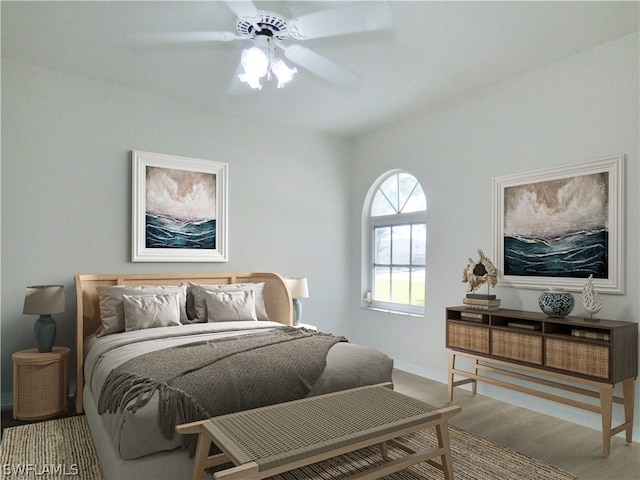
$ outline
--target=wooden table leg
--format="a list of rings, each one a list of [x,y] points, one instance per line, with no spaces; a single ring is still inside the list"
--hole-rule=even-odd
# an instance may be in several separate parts
[[[600,394],[601,410],[602,424],[603,446],[603,452],[604,456],[608,456],[610,452],[611,434],[612,409],[613,397],[613,385],[607,384],[600,387]]]
[[[472,368],[474,375],[478,375],[478,360],[479,359],[475,358],[472,361]],[[477,391],[477,381],[474,379],[472,383],[472,395],[476,397]]]
[[[633,425],[634,405],[635,383],[636,378],[631,378],[623,381],[624,414],[626,429],[626,434],[625,439],[628,444],[632,444],[632,433]]]
[[[455,367],[455,354],[452,350],[448,350],[448,398],[449,402],[453,402],[453,388],[454,376],[453,371]]]

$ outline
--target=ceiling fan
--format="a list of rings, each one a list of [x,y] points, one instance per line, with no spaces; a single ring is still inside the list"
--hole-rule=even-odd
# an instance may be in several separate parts
[[[393,20],[390,5],[385,1],[359,1],[333,8],[290,18],[273,11],[258,9],[254,1],[225,1],[226,5],[236,16],[236,31],[209,31],[137,34],[132,37],[140,43],[177,43],[251,41],[253,46],[242,51],[239,65],[229,87],[228,93],[237,94],[254,89],[262,89],[261,80],[276,78],[280,89],[297,74],[297,68],[288,66],[275,52],[282,50],[286,59],[321,78],[331,84],[343,88],[351,88],[359,83],[359,78],[354,73],[323,56],[301,45],[287,43],[292,38],[298,41],[389,29],[393,26]]]

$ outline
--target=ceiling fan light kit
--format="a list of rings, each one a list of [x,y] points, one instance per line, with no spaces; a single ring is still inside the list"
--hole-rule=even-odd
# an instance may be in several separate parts
[[[266,78],[269,82],[274,75],[277,79],[277,87],[281,88],[292,79],[298,71],[295,67],[291,68],[281,59],[275,56],[275,47],[283,49],[285,58],[331,84],[341,88],[352,88],[359,83],[359,78],[354,73],[323,56],[298,44],[285,44],[291,38],[301,41],[343,35],[348,35],[387,29],[393,26],[391,7],[387,1],[364,2],[355,2],[344,6],[316,12],[292,18],[286,18],[274,12],[258,10],[253,1],[226,1],[227,6],[237,17],[236,30],[237,34],[227,31],[199,32],[184,32],[137,35],[138,40],[144,43],[160,42],[165,43],[210,42],[229,42],[237,40],[248,40],[254,43],[252,47],[242,50],[240,64],[229,89],[229,93],[239,93],[234,85],[240,86],[246,84],[252,89],[262,89],[261,79]]]
[[[264,26],[256,35],[254,39],[254,46],[244,50],[241,55],[241,65],[245,72],[237,74],[240,81],[246,83],[253,89],[261,89],[262,87],[260,80],[266,76],[268,81],[271,79],[271,73],[275,75],[278,81],[277,87],[281,88],[292,79],[297,70],[296,68],[290,68],[280,59],[275,57],[275,46],[273,40],[273,36],[265,32]]]

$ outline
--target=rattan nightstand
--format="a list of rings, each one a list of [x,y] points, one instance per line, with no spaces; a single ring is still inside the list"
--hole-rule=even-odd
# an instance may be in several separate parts
[[[51,352],[39,353],[37,349],[30,349],[17,352],[12,355],[13,363],[13,418],[23,420],[36,420],[51,417],[68,410],[69,402],[68,388],[69,382],[69,359],[70,349],[66,347],[54,347]]]

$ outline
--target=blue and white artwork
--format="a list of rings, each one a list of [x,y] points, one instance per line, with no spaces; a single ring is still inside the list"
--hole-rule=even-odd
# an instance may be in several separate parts
[[[216,249],[216,175],[211,173],[150,166],[146,166],[145,243],[146,248],[197,249]]]
[[[596,278],[608,278],[609,252],[609,190],[609,172],[603,172],[504,188],[504,275],[587,278],[591,274]]]

